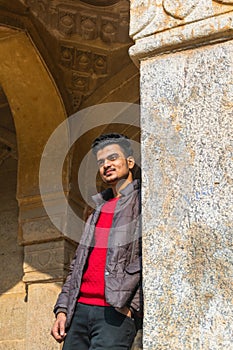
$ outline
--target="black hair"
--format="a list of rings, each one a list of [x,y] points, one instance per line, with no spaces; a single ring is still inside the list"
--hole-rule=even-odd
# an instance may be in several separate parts
[[[129,141],[128,137],[122,134],[116,133],[112,133],[108,134],[103,134],[101,135],[93,141],[92,146],[92,150],[94,154],[95,155],[96,155],[98,151],[102,149],[106,146],[113,144],[118,144],[121,148],[126,158],[127,157],[132,156],[133,152],[130,141]]]

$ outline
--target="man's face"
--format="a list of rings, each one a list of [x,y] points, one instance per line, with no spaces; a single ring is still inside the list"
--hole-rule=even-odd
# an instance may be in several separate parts
[[[117,144],[112,144],[106,146],[102,149],[97,152],[97,161],[99,168],[100,174],[103,181],[108,184],[115,185],[119,181],[123,179],[127,179],[131,176],[130,169],[132,169],[134,165],[134,159],[131,157],[126,158],[121,147]]]

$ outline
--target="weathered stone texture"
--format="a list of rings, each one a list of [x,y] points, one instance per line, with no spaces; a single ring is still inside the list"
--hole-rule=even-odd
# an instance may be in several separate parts
[[[17,242],[18,216],[18,211],[17,202],[15,196],[16,190],[17,160],[9,158],[0,161],[1,168],[0,177],[0,191],[1,195],[0,208],[0,350],[23,350],[24,348],[26,313],[27,306],[24,300],[25,296],[25,284],[21,282],[23,274],[23,248],[19,246]],[[8,114],[6,110],[0,121],[0,127],[7,129],[11,129],[11,122],[7,120]]]
[[[38,244],[30,245],[25,247],[24,266],[24,275],[23,280],[28,283],[35,282],[46,281],[50,281],[57,280],[62,281],[67,275],[70,263],[74,255],[76,245],[72,243],[63,240],[56,242],[50,242]]]
[[[47,349],[52,350],[57,350],[61,348],[59,344],[55,342],[50,333],[54,318],[52,307],[55,303],[58,294],[61,288],[61,284],[43,283],[39,283],[30,285],[28,289],[28,311],[26,321],[26,334],[27,334],[25,350],[43,350]]]
[[[233,328],[232,277],[233,273],[232,246],[232,219],[233,199],[232,182],[233,133],[232,118],[233,96],[233,45],[230,41],[223,43],[192,50],[155,57],[141,62],[142,145],[143,193],[143,235],[145,316],[144,321],[144,350],[166,349],[171,350],[225,350],[233,347]]]
[[[17,194],[17,199],[23,199],[26,197],[38,196],[39,192],[39,168],[41,155],[45,145],[49,137],[56,127],[64,120],[66,115],[63,104],[54,83],[48,73],[47,69],[29,38],[25,33],[15,30],[7,30],[0,26],[0,35],[1,39],[0,52],[0,82],[9,102],[14,120],[17,136],[18,155],[20,160],[17,175],[18,179]]]
[[[136,65],[140,59],[144,59],[155,55],[188,49],[192,47],[197,47],[207,43],[214,43],[232,38],[233,34],[233,13],[232,12],[214,17],[208,18],[197,23],[191,23],[173,28],[170,30],[159,32],[145,38],[139,39],[136,41],[135,45],[130,48],[130,54]]]
[[[148,0],[131,0],[131,11],[130,33],[134,40],[149,36],[157,32],[165,31],[165,30],[194,22],[201,21],[213,17],[215,17],[220,14],[226,13],[232,10],[233,0],[185,0],[187,1],[179,0],[160,0],[156,1]]]
[[[5,341],[7,342],[3,341],[2,343],[0,340],[0,350],[24,350],[25,348],[25,344],[23,340],[15,340],[13,341]]]
[[[21,292],[10,291],[2,296],[1,297],[0,320],[1,318],[0,337],[1,340],[0,345],[0,349],[3,349],[5,344],[14,343],[14,341],[20,341],[20,344],[24,344],[23,343],[25,336],[26,307],[24,300],[25,294],[25,290],[22,284],[21,288]]]

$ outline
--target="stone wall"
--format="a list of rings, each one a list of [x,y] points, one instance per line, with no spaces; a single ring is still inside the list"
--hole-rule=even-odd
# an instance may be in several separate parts
[[[23,270],[23,247],[19,246],[17,241],[18,225],[18,206],[16,198],[17,166],[17,160],[11,157],[7,147],[4,143],[0,142],[1,155],[0,158],[0,191],[1,195],[0,208],[0,264],[1,268],[0,299],[0,349],[5,350],[24,349],[25,343],[26,312],[27,308],[25,301],[25,297],[26,293],[24,283],[22,282]],[[1,130],[7,130],[13,134],[14,130],[13,120],[7,106],[1,110],[0,127]],[[2,133],[0,133],[0,137],[2,142]]]
[[[233,20],[232,1],[189,1],[185,2],[164,1],[159,4],[152,2],[131,1],[132,19],[131,31],[136,43],[130,50],[135,62],[140,65],[141,85],[141,106],[143,193],[143,275],[145,306],[143,349],[148,350],[225,350],[233,347],[232,266],[232,179],[233,131],[232,123],[233,91],[233,59],[232,26]],[[138,22],[136,14],[140,12],[142,14]]]
[[[231,42],[202,49],[186,51],[185,54],[178,53],[144,62],[141,67],[143,88],[142,92],[143,158],[144,180],[143,187],[144,257],[144,281],[146,311],[144,336],[154,339],[144,348],[157,349],[161,345],[163,349],[225,349],[231,347],[232,287],[232,253],[231,249],[232,235],[232,172],[231,168],[232,156],[232,147],[230,136],[233,132],[231,123],[232,111],[231,101],[233,97],[231,88],[233,47]],[[204,98],[199,98],[202,93]]]

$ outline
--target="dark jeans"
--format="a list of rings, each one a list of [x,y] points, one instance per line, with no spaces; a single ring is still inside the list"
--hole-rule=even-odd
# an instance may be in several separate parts
[[[112,307],[95,306],[78,303],[69,329],[64,343],[63,350],[129,350],[133,342],[136,332],[134,320],[124,315],[117,311]]]

